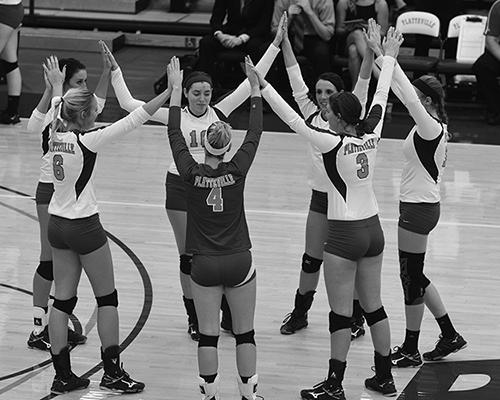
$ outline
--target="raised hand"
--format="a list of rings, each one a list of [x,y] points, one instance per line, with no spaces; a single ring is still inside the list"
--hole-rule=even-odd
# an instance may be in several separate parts
[[[399,52],[399,49],[404,40],[403,35],[393,27],[390,27],[384,40],[382,45],[384,52],[384,54],[392,57],[396,58]]]
[[[259,79],[256,73],[256,70],[252,61],[249,55],[245,55],[245,72],[248,79],[252,88],[258,88],[259,86]]]
[[[381,45],[381,26],[377,24],[373,18],[368,19],[368,25],[367,32],[364,32],[365,42],[366,40],[367,45],[375,54],[380,55],[382,50]]]
[[[103,56],[103,63],[105,66],[110,65],[111,70],[113,71],[119,68],[119,66],[114,57],[112,53],[104,41],[100,40],[99,43],[100,48],[102,56]],[[106,60],[104,60],[105,57]]]
[[[281,17],[274,40],[273,39],[273,44],[275,47],[279,47],[284,38],[288,37],[288,18],[286,10]]]
[[[99,42],[98,40],[98,45],[103,65],[103,70],[108,71],[110,71],[112,67],[111,60],[110,62],[109,58],[106,53],[107,48],[105,44],[101,39]]]
[[[182,87],[183,76],[183,72],[180,68],[180,64],[179,60],[175,55],[171,60],[167,68],[168,79],[169,79],[172,84],[172,88],[174,89],[178,89]]]
[[[57,86],[62,88],[65,78],[66,70],[66,66],[64,66],[62,72],[59,68],[59,65],[57,57],[53,55],[49,56],[43,65],[44,75],[52,88]]]

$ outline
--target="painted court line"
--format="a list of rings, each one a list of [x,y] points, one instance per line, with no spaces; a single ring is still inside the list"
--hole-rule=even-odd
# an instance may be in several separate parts
[[[267,210],[247,209],[244,211],[248,214],[267,215],[294,217],[307,217],[307,212],[293,211]],[[161,208],[162,209],[164,208],[164,204],[129,202],[105,201],[98,201],[98,204],[107,205],[111,205],[127,207]],[[500,229],[500,225],[496,224],[464,223],[466,222],[439,221],[439,225],[444,226],[458,226],[474,228],[481,228]],[[395,218],[380,218],[381,221],[395,223],[399,220]],[[0,198],[13,198],[20,199],[20,197],[15,195],[0,195]],[[26,197],[24,199],[32,199]]]

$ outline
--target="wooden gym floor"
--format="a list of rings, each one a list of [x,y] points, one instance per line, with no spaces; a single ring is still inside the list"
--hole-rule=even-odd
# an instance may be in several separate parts
[[[172,159],[163,127],[148,126],[138,130],[106,148],[99,156],[95,182],[103,225],[109,234],[120,301],[121,334],[124,366],[133,377],[146,382],[146,390],[141,394],[126,396],[130,399],[198,399],[196,345],[188,337],[178,275],[178,256],[173,234],[163,209],[165,172]],[[440,223],[430,237],[425,270],[437,287],[457,328],[468,342],[468,347],[441,363],[427,364],[421,368],[394,371],[400,399],[453,400],[496,400],[500,391],[500,349],[497,338],[500,326],[498,257],[500,226],[499,197],[500,148],[495,146],[450,143],[447,168],[442,186],[442,213]],[[282,319],[291,309],[298,278],[304,243],[304,228],[310,193],[306,183],[307,154],[304,141],[296,135],[285,133],[264,133],[259,151],[247,181],[246,206],[254,261],[258,271],[258,295],[256,317],[256,338],[258,349],[259,392],[267,400],[299,400],[299,390],[316,383],[326,375],[329,355],[328,310],[324,285],[321,281],[309,318],[309,328],[291,336],[283,336],[278,332]],[[39,240],[33,197],[38,177],[40,149],[39,138],[26,132],[25,119],[19,127],[0,126],[0,399],[30,400],[48,399],[53,372],[48,353],[27,349],[26,341],[32,326],[31,290],[33,273],[38,262]],[[400,345],[404,335],[404,312],[397,257],[396,237],[399,180],[402,161],[400,140],[385,139],[381,142],[375,176],[375,185],[386,242],[383,278],[383,299],[390,319],[393,345]],[[91,388],[57,397],[64,399],[110,399],[115,395],[99,390],[99,342],[96,330],[95,301],[86,278],[82,277],[74,322],[88,334],[88,342],[72,351],[72,365],[76,374],[85,374],[91,378]],[[348,400],[382,399],[362,388],[364,379],[372,374],[372,344],[368,334],[352,344],[344,385]],[[222,399],[238,399],[234,353],[234,338],[222,332],[219,348]],[[440,331],[430,313],[426,312],[421,335],[420,351],[427,351],[434,346]],[[243,135],[239,133],[234,140],[238,146]]]

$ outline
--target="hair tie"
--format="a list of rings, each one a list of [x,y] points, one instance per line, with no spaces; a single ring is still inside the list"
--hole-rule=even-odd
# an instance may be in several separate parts
[[[207,139],[205,142],[205,149],[211,154],[215,156],[219,156],[223,154],[228,151],[231,144],[231,141],[225,146],[219,149],[214,148],[209,142]]]
[[[423,80],[419,78],[412,82],[412,85],[418,89],[426,96],[430,97],[435,103],[439,103],[441,99],[441,97],[439,93],[438,93]]]

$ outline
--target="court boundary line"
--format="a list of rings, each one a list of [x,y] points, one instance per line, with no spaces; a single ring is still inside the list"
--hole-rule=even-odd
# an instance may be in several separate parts
[[[105,230],[106,235],[127,254],[134,264],[140,275],[143,285],[144,297],[142,309],[134,326],[125,339],[120,344],[120,354],[132,343],[142,330],[146,323],[150,315],[153,302],[153,294],[152,283],[146,268],[142,262],[134,252],[123,242],[109,231]],[[82,375],[83,378],[88,378],[97,372],[103,367],[102,362],[101,361]],[[0,189],[6,190],[17,194],[24,197],[34,199],[30,195],[4,186],[0,186]],[[6,206],[11,209],[17,211],[36,220],[36,217],[14,207],[7,205]],[[49,400],[60,395],[51,393],[41,399],[42,400]],[[10,390],[19,385],[17,385],[8,389]],[[23,379],[19,384],[24,383]],[[1,201],[0,205],[5,205]]]
[[[255,209],[247,209],[244,211],[248,214],[274,215],[278,216],[299,217],[307,217],[307,210],[302,211],[285,211],[277,210]],[[164,208],[164,204],[129,202],[123,202],[100,200],[97,204],[108,205],[113,205],[127,207],[159,208]],[[460,226],[472,228],[481,228],[500,229],[500,224],[486,224],[462,222],[444,221],[439,221],[439,226]],[[397,223],[400,220],[396,218],[388,218],[380,217],[379,213],[379,219],[383,222]],[[10,196],[0,195],[0,198],[18,198],[13,195]],[[29,199],[29,196],[24,198]]]

